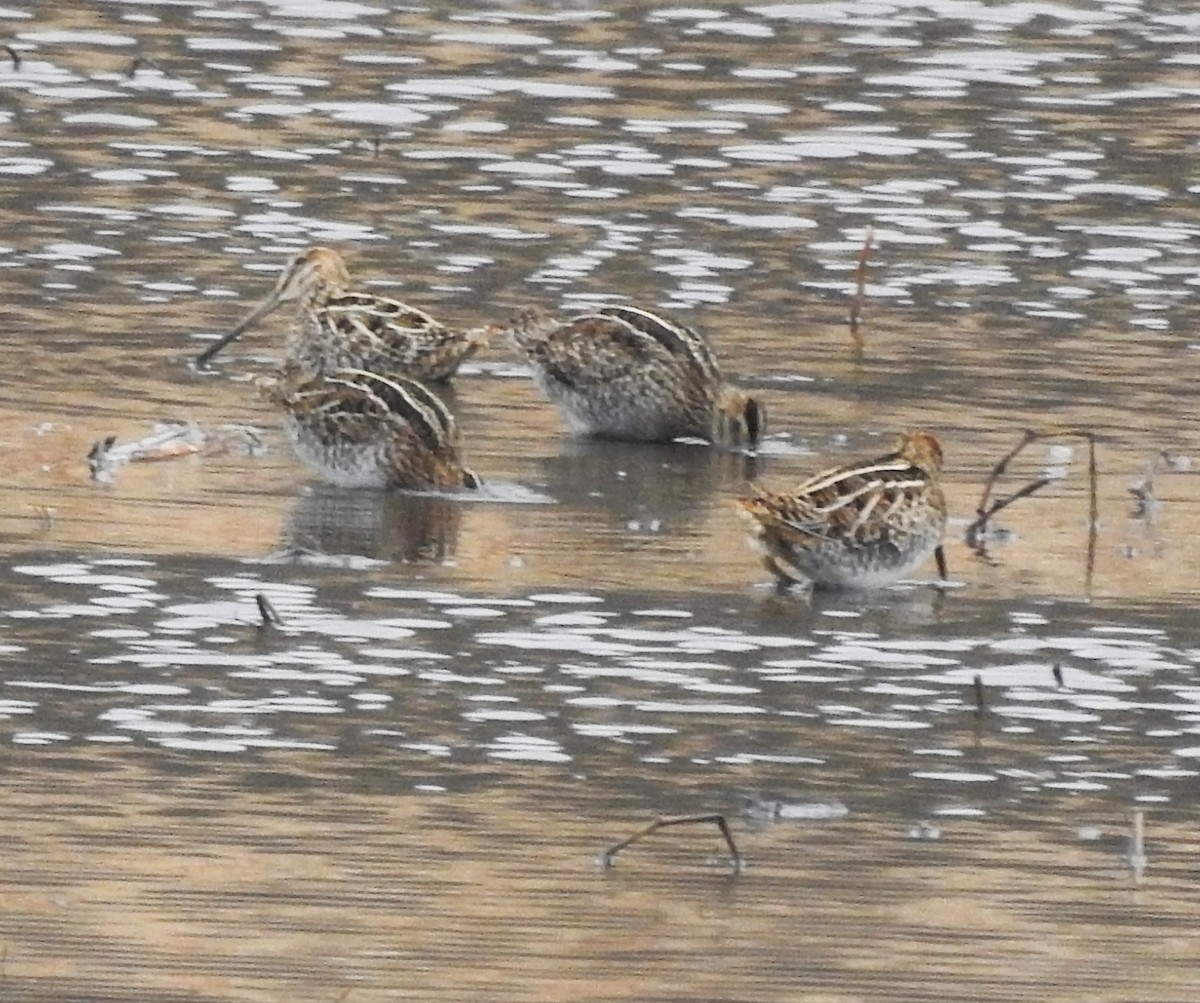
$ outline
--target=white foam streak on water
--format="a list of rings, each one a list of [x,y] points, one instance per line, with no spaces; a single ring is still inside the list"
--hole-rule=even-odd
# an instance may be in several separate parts
[[[603,597],[583,593],[559,592],[543,592],[531,594],[527,601],[533,604],[570,605],[582,605],[603,603]]]
[[[11,699],[0,700],[0,716],[7,717],[14,715],[24,715],[34,713],[38,706],[36,702]]]
[[[475,44],[484,46],[519,47],[537,47],[549,44],[551,40],[543,36],[511,31],[493,30],[484,31],[461,31],[441,33],[433,36],[434,41],[455,44]]]
[[[34,175],[41,174],[54,167],[54,162],[48,159],[27,157],[5,157],[0,160],[0,175]]]
[[[560,670],[564,677],[588,680],[611,679],[630,679],[653,686],[671,686],[687,690],[703,685],[703,678],[687,670],[696,666],[672,666],[668,663],[659,667],[638,665],[628,666],[587,666],[563,665]],[[705,665],[698,668],[706,670],[714,667]]]
[[[12,741],[14,745],[47,745],[69,741],[71,736],[65,733],[45,732],[19,731],[13,734]]]
[[[854,717],[830,717],[829,722],[834,725],[868,729],[876,729],[888,731],[907,731],[928,729],[931,725],[925,722],[899,718],[882,718],[863,715]]]
[[[190,50],[201,53],[235,53],[275,52],[279,50],[280,46],[274,43],[269,43],[246,39],[210,36],[198,36],[185,38],[185,44]]]
[[[700,207],[682,209],[677,215],[681,218],[709,219],[722,222],[732,226],[773,231],[807,230],[816,228],[817,224],[811,218],[780,214],[752,214],[732,212],[715,208]]]
[[[588,613],[590,614],[553,614],[536,618],[534,622],[538,627],[601,627],[607,622],[607,616]]]
[[[556,743],[520,733],[515,733],[496,739],[487,750],[487,755],[493,759],[546,763],[550,764],[570,762],[572,758]]]
[[[585,723],[572,725],[572,730],[579,736],[610,740],[621,740],[628,736],[664,736],[676,733],[676,729],[660,725],[652,725],[625,723]]]
[[[621,645],[603,642],[590,637],[569,633],[545,634],[513,631],[513,632],[480,634],[475,638],[479,644],[508,646],[530,651],[540,651],[551,650],[603,657],[628,654],[643,650],[631,645]]]
[[[415,637],[417,630],[381,621],[357,621],[341,618],[315,618],[295,625],[303,630],[345,640],[364,641],[381,641],[398,640]]]
[[[960,771],[919,771],[911,774],[917,778],[954,783],[987,783],[994,782],[998,779],[994,774]]]
[[[889,651],[873,646],[846,643],[833,645],[824,652],[824,657],[834,661],[852,663],[878,667],[919,669],[928,666],[957,664],[955,660],[931,655],[922,655],[915,651]]]
[[[1065,724],[1081,724],[1094,723],[1100,720],[1099,715],[1064,708],[1002,705],[993,709],[996,714],[1007,718]]]
[[[765,709],[753,706],[733,704],[672,701],[635,701],[632,706],[638,712],[654,714],[669,714],[729,716],[754,715],[766,713]]]
[[[881,682],[876,684],[864,686],[860,692],[876,695],[887,695],[911,697],[930,697],[939,695],[939,691],[925,687],[916,686],[911,684],[901,684],[893,682]]]

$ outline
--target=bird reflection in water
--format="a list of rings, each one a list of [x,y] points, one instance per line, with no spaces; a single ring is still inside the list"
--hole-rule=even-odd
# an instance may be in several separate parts
[[[581,511],[598,510],[610,513],[623,521],[631,517],[643,522],[658,520],[675,526],[702,520],[714,496],[723,489],[738,489],[758,475],[758,458],[753,454],[723,452],[683,443],[636,448],[620,442],[584,439],[564,441],[559,452],[540,461],[543,482],[551,485],[557,502]]]
[[[462,503],[444,495],[345,489],[324,485],[317,485],[296,500],[287,525],[284,545],[289,551],[334,556],[347,555],[391,562],[433,564],[447,560],[455,554],[462,512]]]

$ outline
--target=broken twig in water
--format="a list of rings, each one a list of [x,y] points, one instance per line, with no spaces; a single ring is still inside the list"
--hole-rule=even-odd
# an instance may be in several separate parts
[[[1144,521],[1148,525],[1152,523],[1156,514],[1161,507],[1161,503],[1155,493],[1155,477],[1160,470],[1170,471],[1172,467],[1170,458],[1163,450],[1150,457],[1146,465],[1144,474],[1131,484],[1128,489],[1133,499],[1133,507],[1131,518]]]
[[[134,78],[140,70],[147,68],[153,69],[161,74],[165,75],[165,72],[151,58],[144,56],[138,56],[133,59],[126,71],[126,77],[130,79]]]
[[[1098,471],[1095,438],[1091,433],[1086,433],[1089,449],[1089,522],[1086,571],[1086,589],[1090,594],[1093,580],[1097,544],[1099,516],[1098,505]]]
[[[109,435],[104,438],[94,442],[88,452],[87,459],[90,475],[93,480],[101,479],[109,466],[109,454],[116,443],[117,435]]]
[[[262,448],[262,440],[257,430],[247,426],[225,425],[209,431],[187,422],[161,422],[156,424],[150,433],[139,439],[118,444],[117,435],[110,435],[93,443],[87,456],[87,460],[92,479],[104,483],[111,481],[117,469],[128,463],[164,461],[194,455],[217,455],[236,450],[252,456]]]
[[[261,625],[265,627],[269,626],[278,627],[282,626],[283,622],[282,618],[265,594],[260,592],[256,594],[256,601],[262,621]]]
[[[864,236],[864,244],[858,255],[855,271],[855,291],[851,301],[849,321],[850,330],[855,346],[861,349],[865,341],[859,332],[860,320],[866,297],[865,291],[867,264],[872,250],[873,234],[873,227],[867,225]]]
[[[744,861],[733,839],[732,834],[725,816],[719,813],[676,816],[663,816],[633,834],[610,847],[601,854],[600,863],[607,870],[614,865],[616,855],[625,849],[662,828],[688,824],[713,824],[718,827],[729,849],[734,872],[739,873],[744,870]]]
[[[974,521],[966,529],[966,542],[980,557],[986,557],[986,537],[989,521],[993,516],[1021,498],[1027,497],[1049,484],[1055,478],[1043,477],[1030,482],[1009,496],[992,501],[992,494],[999,480],[1015,457],[1034,441],[1058,438],[1083,438],[1088,444],[1089,508],[1085,587],[1090,594],[1094,572],[1098,527],[1098,469],[1096,455],[1096,437],[1091,431],[1073,428],[1053,428],[1042,430],[1026,429],[1020,442],[996,464],[986,480]]]
[[[975,713],[977,717],[982,717],[986,710],[986,697],[984,684],[980,674],[975,674],[973,681],[973,688],[975,703]]]

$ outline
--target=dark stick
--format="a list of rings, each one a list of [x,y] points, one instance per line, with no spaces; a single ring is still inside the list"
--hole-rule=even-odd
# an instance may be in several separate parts
[[[12,67],[13,71],[19,71],[22,66],[22,58],[17,50],[10,45],[4,44],[3,49],[11,59]]]
[[[153,60],[148,57],[142,56],[138,56],[132,60],[126,72],[126,76],[131,79],[135,77],[140,69],[147,68],[151,68],[163,72]]]
[[[1007,469],[1009,463],[1027,446],[1038,437],[1038,433],[1031,430],[1025,429],[1022,441],[1000,460],[993,468],[985,484],[984,490],[977,508],[977,515],[983,517],[991,493],[999,479]]]
[[[262,626],[271,626],[278,627],[283,625],[283,621],[279,614],[265,594],[260,592],[256,594],[256,601],[260,614],[262,622]]]
[[[725,816],[719,813],[660,817],[640,830],[605,850],[600,859],[602,866],[607,870],[614,865],[615,857],[623,850],[662,828],[686,824],[715,824],[719,829],[729,849],[735,873],[740,873],[744,868],[744,861],[734,841]]]
[[[1041,478],[1027,484],[1017,491],[1010,495],[993,502],[987,509],[978,511],[976,520],[971,523],[966,532],[966,537],[968,544],[977,550],[983,550],[983,537],[988,523],[992,516],[1003,510],[1016,501],[1033,494],[1051,482],[1051,478]]]
[[[973,685],[975,701],[975,712],[976,716],[982,716],[986,709],[985,690],[981,675],[976,674],[973,681]]]
[[[864,342],[859,332],[859,323],[866,296],[865,291],[867,263],[872,249],[873,227],[867,226],[864,237],[864,244],[859,253],[855,270],[855,293],[852,299],[849,319],[850,331],[856,345],[861,348]]]
[[[1085,591],[1090,596],[1092,591],[1098,536],[1098,493],[1097,489],[1098,473],[1095,439],[1089,434],[1088,438],[1089,448],[1089,524],[1085,578]]]
[[[109,453],[117,441],[117,435],[108,435],[104,439],[94,441],[87,455],[87,459],[90,475],[94,481],[107,466]]]
[[[990,518],[1019,499],[1031,495],[1052,481],[1048,478],[1041,478],[1030,483],[1010,496],[988,505],[997,482],[1014,458],[1031,443],[1038,440],[1057,437],[1082,438],[1087,440],[1089,448],[1089,527],[1085,589],[1090,595],[1094,568],[1098,529],[1098,468],[1096,458],[1095,435],[1087,430],[1072,428],[1053,428],[1044,430],[1026,429],[1020,442],[995,465],[986,482],[977,510],[977,517],[966,530],[966,539],[969,545],[982,555],[984,550],[983,538]]]

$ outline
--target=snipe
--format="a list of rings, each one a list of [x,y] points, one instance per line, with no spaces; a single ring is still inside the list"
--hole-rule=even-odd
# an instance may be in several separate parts
[[[903,433],[893,451],[875,459],[834,468],[807,479],[791,491],[775,493],[758,487],[752,496],[736,500],[741,514],[751,522],[750,540],[781,585],[796,582],[823,588],[871,588],[885,585],[913,571],[931,555],[936,555],[940,577],[947,577],[942,542],[947,519],[945,498],[938,482],[944,458],[938,440],[928,432]]]
[[[450,379],[464,360],[485,343],[490,329],[457,330],[446,327],[425,312],[400,301],[353,288],[352,281],[341,255],[328,247],[312,247],[297,254],[289,261],[271,293],[230,331],[198,355],[194,363],[202,369],[227,346],[282,304],[295,302],[299,305],[285,344],[285,357],[312,375],[350,368],[432,382]]]
[[[298,457],[330,483],[346,487],[433,489],[479,488],[481,480],[463,465],[460,456],[461,437],[453,416],[438,396],[420,382],[402,377],[387,377],[357,369],[338,369],[326,375],[308,374],[293,363],[278,375],[260,380],[260,390],[283,410],[285,429]]]
[[[509,322],[507,333],[533,366],[535,382],[561,412],[569,428],[576,434],[627,440],[663,442],[682,437],[697,437],[728,448],[755,448],[765,433],[766,416],[764,404],[723,380],[713,350],[701,334],[644,309],[616,306],[604,307],[566,319],[556,319],[538,310],[528,310]]]

